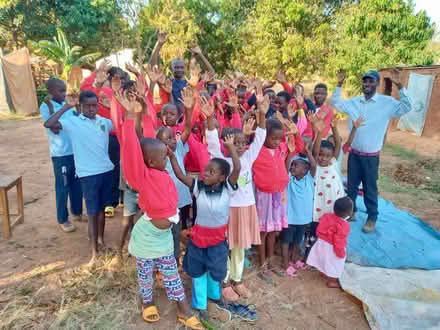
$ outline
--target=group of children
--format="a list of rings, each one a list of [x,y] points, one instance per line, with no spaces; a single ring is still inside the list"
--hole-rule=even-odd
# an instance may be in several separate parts
[[[286,90],[277,94],[270,88],[276,83],[245,79],[240,75],[226,76],[224,81],[216,81],[212,75],[200,75],[200,70],[191,70],[191,80],[184,80],[181,59],[172,63],[173,79],[167,79],[158,67],[131,68],[137,80],[129,80],[122,70],[110,75],[106,63],[98,68],[93,86],[101,86],[93,91],[82,91],[75,112],[71,113],[72,105],[65,105],[45,118],[44,126],[52,131],[54,135],[64,133],[71,143],[76,170],[86,202],[93,257],[91,265],[100,247],[104,245],[105,207],[111,198],[112,164],[108,155],[109,134],[113,129],[121,147],[121,170],[124,189],[124,225],[119,252],[130,232],[128,251],[135,258],[140,295],[142,299],[144,320],[151,323],[159,321],[161,315],[153,302],[154,271],[160,271],[169,300],[177,302],[177,321],[192,329],[205,329],[198,319],[214,315],[225,322],[233,313],[252,322],[257,318],[255,311],[235,303],[240,298],[249,298],[252,294],[244,283],[245,251],[253,247],[258,248],[258,277],[271,284],[273,272],[280,276],[295,277],[298,271],[313,266],[328,276],[328,287],[339,287],[338,279],[343,271],[353,203],[345,194],[340,172],[341,139],[332,110],[324,105],[328,86],[319,83],[314,90],[314,101],[304,98],[302,85],[290,87],[280,74],[278,80]],[[180,248],[182,238],[187,238],[183,269],[192,281],[191,306],[200,313],[194,316],[187,303],[179,270]],[[53,86],[65,86],[58,80],[47,85],[52,97],[46,104],[63,104],[63,97],[58,97]],[[275,265],[273,259],[278,240],[281,247],[281,265]],[[97,115],[98,106],[106,106],[112,120]],[[161,103],[156,105],[153,93],[158,85]],[[143,213],[136,223],[134,217],[139,208]],[[195,53],[205,59],[197,47]],[[330,129],[334,135],[327,138]]]

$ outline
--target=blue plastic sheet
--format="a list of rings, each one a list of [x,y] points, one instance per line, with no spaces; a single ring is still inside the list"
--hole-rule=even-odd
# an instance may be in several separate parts
[[[379,216],[376,226],[376,231],[368,234],[362,232],[362,228],[366,221],[367,215],[362,196],[358,196],[357,201],[358,212],[356,214],[357,222],[351,222],[351,231],[348,239],[347,254],[347,260],[356,264],[364,266],[371,266],[389,268],[416,268],[429,270],[440,269],[440,233],[430,226],[411,214],[397,208],[390,202],[383,199],[379,198]]]

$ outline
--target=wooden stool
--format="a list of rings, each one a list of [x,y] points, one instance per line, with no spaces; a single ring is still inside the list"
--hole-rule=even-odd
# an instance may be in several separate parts
[[[12,235],[12,229],[15,224],[24,222],[24,206],[22,184],[22,177],[13,178],[5,176],[0,176],[0,205],[3,215],[3,227],[6,239],[9,239]],[[15,186],[17,187],[17,202],[18,214],[9,214],[9,202],[7,192]],[[10,223],[10,217],[12,216],[18,216]]]

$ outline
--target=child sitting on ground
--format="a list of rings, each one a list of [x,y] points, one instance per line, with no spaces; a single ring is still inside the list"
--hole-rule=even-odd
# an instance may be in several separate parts
[[[195,179],[191,176],[183,173],[173,152],[169,153],[174,172],[179,179],[188,186],[196,199],[197,207],[197,217],[191,231],[191,238],[188,243],[184,261],[184,270],[192,279],[192,307],[200,311],[202,318],[215,317],[215,313],[221,321],[227,321],[231,319],[230,311],[224,310],[220,312],[215,304],[221,300],[221,281],[225,278],[227,269],[228,247],[226,240],[226,234],[228,223],[230,201],[231,197],[238,188],[237,182],[240,171],[240,162],[233,136],[228,136],[225,140],[225,144],[232,158],[233,169],[230,174],[230,164],[223,159],[215,158],[211,159],[205,168],[203,180]]]
[[[318,240],[313,246],[307,260],[307,264],[316,268],[328,277],[327,286],[331,288],[340,288],[339,279],[343,272],[346,258],[346,252],[347,240],[350,230],[350,226],[347,220],[353,215],[353,201],[348,197],[338,198],[334,204],[334,213],[325,213],[320,219],[317,231]]]
[[[283,229],[280,236],[282,257],[282,267],[283,271],[280,274],[284,276],[296,276],[297,269],[303,269],[305,265],[300,256],[300,246],[303,240],[306,227],[313,220],[313,208],[314,186],[316,170],[316,163],[310,150],[306,145],[305,150],[308,160],[297,156],[291,159],[288,168],[290,174],[289,183],[287,187],[287,208],[288,228]]]
[[[126,112],[121,134],[123,170],[129,185],[139,192],[139,207],[145,212],[134,226],[129,243],[129,253],[136,258],[136,264],[138,283],[143,305],[143,318],[146,322],[153,323],[160,320],[159,312],[153,301],[152,291],[153,287],[153,269],[155,268],[161,272],[168,299],[177,303],[177,321],[192,329],[205,329],[196,316],[191,316],[191,311],[185,299],[184,290],[174,255],[173,239],[171,231],[171,226],[179,221],[177,208],[178,200],[177,190],[170,176],[165,170],[167,162],[167,148],[164,143],[156,139],[146,138],[139,139],[134,128],[140,126],[141,117],[134,114],[136,106],[135,102],[130,101],[120,93],[116,91],[115,95],[119,103],[125,108]],[[115,115],[119,117],[116,121],[120,121],[119,113]],[[132,120],[136,118],[136,123]]]
[[[225,128],[224,130],[233,132],[235,146],[240,159],[241,169],[238,182],[238,190],[231,199],[231,205],[229,218],[228,237],[229,247],[231,254],[228,270],[228,274],[225,279],[225,287],[223,290],[223,297],[229,301],[237,301],[240,296],[245,299],[250,297],[251,293],[242,282],[244,268],[245,254],[245,249],[249,248],[253,245],[261,244],[260,233],[252,181],[252,166],[258,155],[262,147],[266,136],[265,123],[265,116],[269,106],[269,97],[263,97],[262,91],[258,100],[260,123],[256,130],[254,140],[247,149],[248,146],[247,139],[241,130],[236,128],[232,129]],[[208,145],[208,150],[212,157],[216,157],[226,159],[230,164],[232,159],[222,154],[217,131],[214,125],[213,113],[204,113],[208,119],[208,129],[206,133],[206,137]],[[250,119],[249,123],[253,126],[254,121]]]

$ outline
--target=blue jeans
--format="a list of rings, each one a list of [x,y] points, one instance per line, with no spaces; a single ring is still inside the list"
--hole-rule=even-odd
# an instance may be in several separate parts
[[[68,197],[70,200],[71,213],[74,215],[82,215],[82,200],[83,196],[81,186],[79,179],[76,175],[73,155],[67,155],[69,156],[52,157],[52,161],[54,170],[55,180],[56,205],[57,213],[57,219],[60,224],[65,223],[68,219],[69,214],[68,212],[67,205]]]

